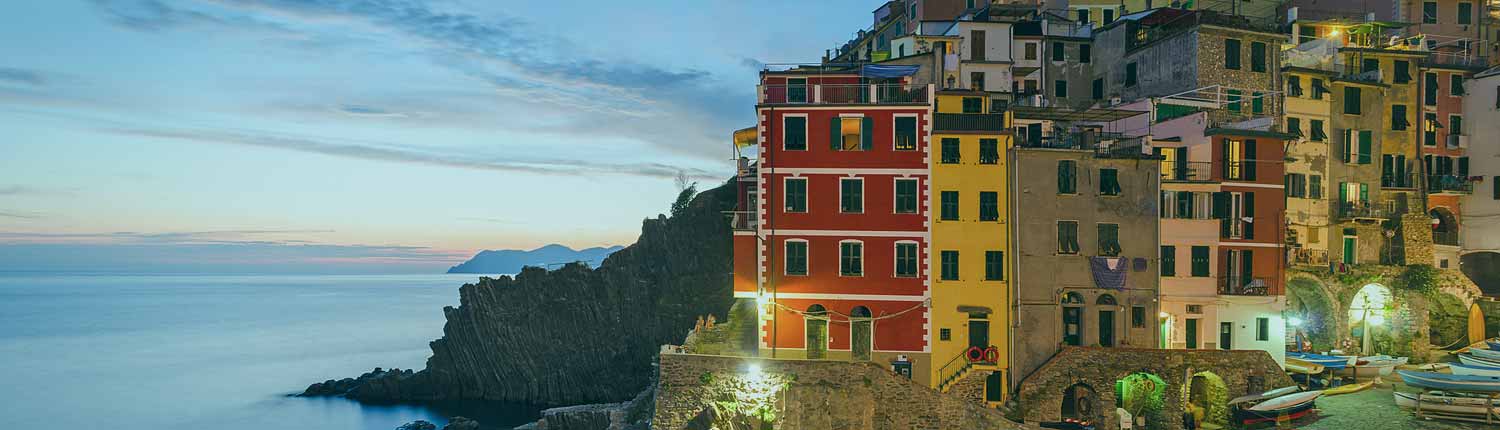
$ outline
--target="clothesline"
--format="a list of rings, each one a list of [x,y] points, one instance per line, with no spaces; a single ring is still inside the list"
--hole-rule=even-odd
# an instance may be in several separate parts
[[[829,310],[822,312],[822,314],[828,314],[837,315],[845,318],[845,320],[837,322],[852,322],[854,319],[874,321],[895,318],[918,309],[927,307],[925,302],[892,314],[875,317],[856,317]],[[806,318],[810,312],[802,311],[782,305],[781,303],[771,303],[778,308],[797,314]],[[823,317],[821,314],[814,317]],[[835,321],[830,318],[829,321]]]

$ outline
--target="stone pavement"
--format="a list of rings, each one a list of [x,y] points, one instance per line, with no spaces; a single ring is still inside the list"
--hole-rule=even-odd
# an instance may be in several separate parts
[[[1282,425],[1281,429],[1314,430],[1443,430],[1500,428],[1500,426],[1487,427],[1481,423],[1473,423],[1453,421],[1417,419],[1411,411],[1400,408],[1395,405],[1392,392],[1392,384],[1381,384],[1381,386],[1356,393],[1321,398],[1317,400],[1318,412],[1316,416]],[[1394,388],[1403,391],[1415,391],[1397,382]]]

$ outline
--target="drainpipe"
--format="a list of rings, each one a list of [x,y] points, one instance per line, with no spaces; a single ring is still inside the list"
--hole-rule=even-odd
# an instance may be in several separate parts
[[[1012,268],[1012,279],[1010,283],[1010,311],[1011,329],[1007,336],[1008,347],[1007,351],[1010,380],[1008,384],[1012,395],[1020,379],[1013,374],[1018,367],[1016,360],[1017,352],[1016,334],[1021,333],[1022,324],[1019,312],[1021,299],[1019,294],[1022,272],[1019,267],[1021,250],[1017,247],[1020,221],[1017,202],[1020,198],[1016,179],[1020,177],[1017,148],[1017,143],[1012,129],[1011,147],[1007,151],[1007,160],[1009,167],[1006,172],[1007,182],[1009,222],[1007,240],[1007,247],[1011,253],[1009,258]]]

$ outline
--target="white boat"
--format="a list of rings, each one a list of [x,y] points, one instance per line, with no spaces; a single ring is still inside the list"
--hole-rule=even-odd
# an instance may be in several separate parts
[[[1489,377],[1465,375],[1458,375],[1416,371],[1401,370],[1396,372],[1407,385],[1434,390],[1469,392],[1500,393],[1500,377]]]
[[[1242,403],[1246,403],[1255,402],[1278,397],[1298,392],[1301,388],[1294,385],[1271,390],[1257,394],[1252,394],[1235,398],[1228,402],[1229,405],[1234,405]]]
[[[1420,395],[1421,410],[1425,412],[1435,412],[1464,415],[1484,416],[1486,412],[1485,403],[1489,400],[1482,398],[1459,396],[1441,392],[1428,392]],[[1396,404],[1403,408],[1415,409],[1418,404],[1418,393],[1401,392],[1397,391],[1393,393]],[[1500,400],[1490,405],[1491,413],[1500,414]]]
[[[1468,354],[1459,354],[1458,357],[1461,363],[1473,366],[1477,366],[1500,367],[1500,361],[1491,360],[1485,359]]]
[[[1474,365],[1458,363],[1453,363],[1448,367],[1453,375],[1467,375],[1493,377],[1500,377],[1500,367],[1485,365]]]
[[[1372,356],[1368,357],[1350,358],[1354,364],[1343,368],[1334,370],[1334,374],[1338,376],[1364,378],[1389,377],[1395,367],[1407,363],[1407,357],[1398,358],[1389,356]]]
[[[1481,348],[1470,348],[1469,353],[1476,357],[1489,360],[1500,361],[1500,351]]]
[[[1288,408],[1312,401],[1324,393],[1321,391],[1309,391],[1285,395],[1267,400],[1246,409],[1250,411],[1265,412],[1280,410]]]

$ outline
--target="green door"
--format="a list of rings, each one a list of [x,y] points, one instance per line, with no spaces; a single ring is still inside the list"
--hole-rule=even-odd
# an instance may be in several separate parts
[[[1346,264],[1355,264],[1356,241],[1356,237],[1346,237],[1343,238],[1343,249],[1342,262]]]
[[[1185,320],[1186,344],[1186,349],[1198,349],[1198,325],[1199,319],[1194,319],[1190,318]]]

